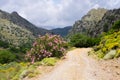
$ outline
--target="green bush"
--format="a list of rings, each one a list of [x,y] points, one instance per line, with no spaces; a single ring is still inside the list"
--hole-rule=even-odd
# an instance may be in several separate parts
[[[114,23],[111,28],[107,31],[107,28],[108,26],[106,22],[103,27],[103,31],[106,32],[104,36],[113,34],[114,32],[118,32],[120,29],[120,20],[119,20],[115,22]]]
[[[120,20],[117,21],[113,24],[112,29],[117,30],[117,32],[120,28]]]
[[[14,54],[7,50],[0,50],[0,63],[4,64],[2,63],[8,63],[13,61],[17,58],[16,57]]]
[[[73,46],[78,47],[91,47],[98,44],[100,42],[100,38],[92,38],[88,36],[81,34],[76,34],[72,36],[71,36],[70,40],[70,44]]]
[[[103,30],[104,32],[108,32],[108,29],[109,27],[107,23],[106,22],[103,26]]]
[[[8,43],[4,41],[0,40],[0,47],[7,48],[9,47],[9,43]]]
[[[31,43],[25,43],[18,46],[12,45],[9,46],[9,50],[12,52],[17,53],[26,53],[26,51],[30,49],[32,47]]]
[[[9,48],[10,51],[15,53],[19,53],[19,47],[18,47],[11,45]]]

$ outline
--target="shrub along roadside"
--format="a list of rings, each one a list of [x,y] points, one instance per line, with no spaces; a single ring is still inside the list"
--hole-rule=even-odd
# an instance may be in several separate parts
[[[108,59],[120,57],[120,30],[119,32],[115,32],[112,34],[107,35],[103,37],[102,38],[102,39],[99,45],[95,47],[94,48],[94,54],[95,54],[100,58]]]
[[[70,37],[70,42],[69,42],[71,46],[78,47],[91,47],[96,45],[99,44],[100,40],[100,38],[92,38],[88,36],[81,34],[76,34]]]
[[[11,62],[7,64],[0,64],[0,80],[22,80],[26,77],[30,78],[33,77],[34,77],[41,73],[42,69],[41,71],[38,67],[41,66],[45,67],[43,66],[54,66],[58,60],[58,59],[53,57],[51,58],[45,58],[41,61],[33,63],[35,64],[30,65],[30,63],[26,62],[19,62],[21,63],[15,62]]]
[[[16,57],[15,54],[12,53],[8,50],[0,50],[0,63],[4,64],[2,63],[8,63],[14,61],[15,61]]]
[[[38,61],[44,58],[51,57],[58,57],[59,58],[64,55],[65,49],[67,46],[66,47],[66,42],[59,36],[58,35],[54,35],[46,34],[45,36],[41,36],[34,41],[36,42],[34,42],[32,47],[30,51],[27,52],[26,58],[30,61],[32,62],[30,63],[35,63],[33,62]]]

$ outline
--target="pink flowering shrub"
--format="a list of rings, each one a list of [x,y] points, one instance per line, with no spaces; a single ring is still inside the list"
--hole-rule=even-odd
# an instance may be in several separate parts
[[[29,59],[33,64],[35,60],[36,61],[37,61],[47,57],[61,57],[63,54],[65,50],[66,44],[66,42],[58,35],[53,35],[47,34],[44,36],[40,36],[42,37],[37,38],[33,44],[33,45],[30,51],[27,52],[26,58]]]

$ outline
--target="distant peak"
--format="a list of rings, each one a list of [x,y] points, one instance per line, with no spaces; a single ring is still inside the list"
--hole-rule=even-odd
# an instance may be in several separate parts
[[[94,8],[89,11],[101,11],[99,10],[103,11],[107,11],[107,9],[103,8]]]
[[[7,12],[4,11],[0,9],[0,11],[1,13],[7,13]],[[9,14],[9,13],[8,13]]]
[[[0,12],[3,12],[1,9]]]
[[[19,14],[15,11],[10,14],[14,15],[18,15]]]

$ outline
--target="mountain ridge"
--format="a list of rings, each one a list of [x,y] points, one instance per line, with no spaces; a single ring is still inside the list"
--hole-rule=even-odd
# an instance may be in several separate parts
[[[107,11],[107,10],[103,8],[99,8],[97,9],[91,9],[86,15],[81,18],[81,20],[76,21],[73,26],[69,34],[69,35],[78,33],[83,34],[87,34],[85,35],[91,36],[91,32],[94,31],[91,29],[95,28],[96,25],[102,18]]]
[[[22,17],[16,12],[9,13],[4,11],[0,10],[0,40],[1,40],[13,45],[18,46],[26,43],[31,42],[39,35],[43,35],[47,33],[49,33],[49,31],[45,29],[38,27],[31,23],[29,21]]]
[[[55,34],[59,35],[63,37],[67,36],[69,32],[72,27],[73,26],[67,26],[63,28],[56,28],[51,30],[52,33]]]
[[[92,34],[95,36],[99,36],[97,35],[104,33],[102,32],[107,32],[111,29],[113,25],[116,21],[120,20],[120,8],[116,9],[110,10],[108,10],[105,14],[101,20],[101,22],[100,20],[96,26],[95,25],[96,29],[94,29]]]
[[[0,13],[0,18],[9,20],[10,21],[15,24],[20,26],[28,30],[33,33],[34,36],[43,35],[48,32],[50,32],[48,30],[44,29],[39,27],[39,28],[33,24],[29,22],[29,21],[22,17],[16,12],[15,11],[11,13],[11,14],[1,10],[0,11],[1,15]]]
[[[76,34],[78,33],[87,35],[93,37],[97,37],[103,33],[104,32],[108,32],[111,28],[114,23],[119,20],[120,20],[120,8],[116,9],[108,10],[103,8],[99,8],[97,9],[93,9],[89,11],[86,15],[81,18],[81,20],[76,21],[73,26],[71,30],[70,31],[69,35]]]

